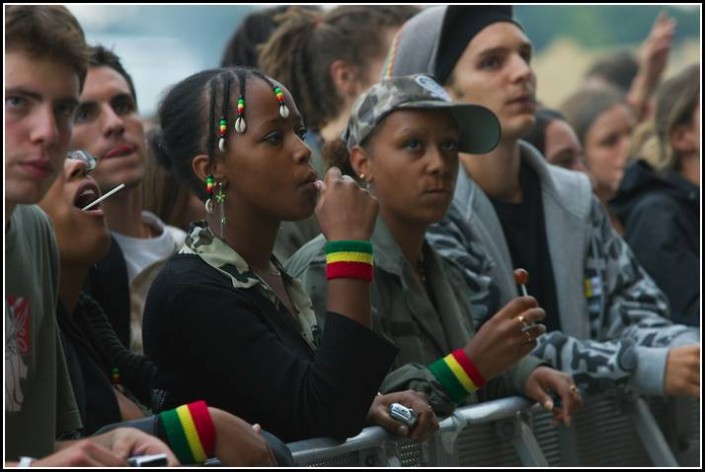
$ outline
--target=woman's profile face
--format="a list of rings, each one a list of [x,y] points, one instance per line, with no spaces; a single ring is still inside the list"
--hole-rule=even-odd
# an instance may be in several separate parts
[[[287,118],[282,118],[279,113],[279,105],[272,87],[260,78],[250,77],[246,85],[245,112],[247,127],[245,133],[230,132],[225,165],[226,178],[228,185],[226,207],[245,214],[276,220],[300,220],[311,215],[315,207],[318,192],[315,182],[318,177],[310,164],[310,150],[303,141],[306,130],[301,116],[288,91],[280,85],[290,112]],[[233,91],[230,100],[232,109],[237,110],[238,91]]]
[[[617,104],[599,114],[585,134],[584,143],[585,158],[590,172],[594,177],[596,182],[596,194],[605,201],[614,196],[623,176],[629,155],[629,148],[634,124],[634,120],[630,111],[625,104]]]
[[[378,199],[382,216],[388,221],[392,219],[427,226],[442,219],[452,201],[458,166],[458,145],[460,134],[457,124],[451,113],[445,110],[400,109],[393,112],[380,123],[371,139],[369,148],[371,171],[371,190]]]

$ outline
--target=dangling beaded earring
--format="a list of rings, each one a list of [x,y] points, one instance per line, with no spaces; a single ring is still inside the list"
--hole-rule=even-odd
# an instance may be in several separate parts
[[[214,180],[213,175],[208,175],[206,181],[206,189],[208,197],[205,203],[205,209],[208,214],[213,214],[213,198]]]
[[[285,102],[283,94],[279,86],[274,86],[274,92],[277,99],[279,103],[279,113],[281,117],[286,119],[289,115],[289,110]]]
[[[245,108],[245,104],[244,97],[241,95],[239,96],[237,106],[238,116],[235,123],[235,131],[241,134],[246,131],[247,125],[244,116]]]
[[[224,227],[227,222],[227,219],[225,215],[225,210],[224,210],[226,198],[226,194],[224,190],[224,186],[221,181],[218,184],[218,190],[215,196],[216,203],[219,205],[220,221],[220,238],[224,241]]]

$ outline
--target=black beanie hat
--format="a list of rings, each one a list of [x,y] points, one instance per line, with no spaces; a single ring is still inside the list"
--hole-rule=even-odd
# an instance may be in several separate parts
[[[443,22],[440,41],[436,59],[435,76],[439,83],[446,84],[457,62],[474,36],[486,27],[495,22],[511,22],[523,29],[519,23],[514,19],[511,5],[472,5],[458,6],[452,5],[447,7]]]

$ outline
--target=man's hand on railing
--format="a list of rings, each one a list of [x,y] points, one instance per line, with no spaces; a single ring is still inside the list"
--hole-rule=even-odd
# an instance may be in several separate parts
[[[439,428],[438,420],[431,406],[423,393],[411,390],[401,391],[376,396],[369,410],[367,420],[368,424],[378,425],[397,435],[404,436],[420,443],[431,438]],[[393,403],[399,403],[414,410],[418,416],[418,420],[411,430],[403,423],[391,417],[389,413],[389,406]]]
[[[700,344],[695,345],[689,345],[671,349],[668,354],[665,378],[665,391],[666,395],[684,396],[690,396],[696,398],[700,398]]]
[[[570,375],[546,366],[540,366],[533,371],[527,380],[525,387],[525,395],[541,404],[546,410],[553,413],[552,425],[556,425],[561,422],[570,425],[575,412],[582,407],[582,399],[579,391]],[[554,392],[560,399],[560,405],[552,399],[550,392]]]

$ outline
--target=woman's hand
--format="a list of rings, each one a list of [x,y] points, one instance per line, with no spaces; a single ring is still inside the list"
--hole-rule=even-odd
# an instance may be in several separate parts
[[[546,366],[540,366],[534,370],[527,380],[525,387],[525,395],[541,404],[544,409],[553,413],[552,425],[562,422],[569,426],[575,412],[582,407],[582,399],[579,391],[570,375]],[[553,390],[560,398],[561,402],[560,406],[556,406],[553,400],[549,394]]]
[[[178,466],[179,462],[169,447],[157,437],[148,434],[138,429],[127,427],[120,427],[96,436],[91,436],[86,440],[92,442],[96,445],[106,449],[123,460],[136,455],[167,454],[168,466]],[[78,442],[80,445],[83,441]]]
[[[544,333],[546,329],[544,325],[536,323],[546,318],[545,311],[538,306],[537,301],[532,297],[517,297],[506,305],[486,322],[464,348],[467,355],[482,375],[486,382],[513,366],[536,347],[536,338]]]
[[[350,176],[343,176],[338,168],[330,168],[325,177],[325,182],[321,182],[320,196],[316,208],[316,216],[322,231],[328,241],[341,240],[369,240],[373,231],[378,211],[378,204],[375,198],[362,188]]]
[[[369,410],[367,419],[368,423],[378,425],[397,435],[408,437],[414,441],[421,442],[428,440],[435,434],[439,427],[437,418],[426,398],[424,394],[411,390],[400,392],[395,392],[375,397],[372,405]],[[414,410],[418,416],[417,422],[410,430],[404,423],[391,417],[389,413],[389,406],[393,403],[399,403]]]

